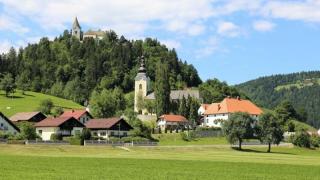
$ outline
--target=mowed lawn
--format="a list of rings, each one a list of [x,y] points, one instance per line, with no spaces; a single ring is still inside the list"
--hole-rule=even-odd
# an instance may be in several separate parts
[[[264,153],[266,147],[244,147],[248,149],[242,152],[231,149],[225,145],[210,147],[197,146],[191,147],[137,147],[131,148],[103,147],[56,146],[48,146],[42,145],[36,146],[6,145],[0,145],[0,170],[1,174],[0,179],[289,179],[320,179],[320,150],[309,150],[291,147],[277,147],[273,148],[274,153]]]
[[[5,115],[9,117],[13,115],[18,112],[36,111],[38,108],[41,101],[46,99],[50,99],[54,102],[54,106],[59,106],[65,109],[80,109],[84,107],[72,101],[57,97],[43,94],[34,92],[28,92],[30,91],[25,92],[25,96],[19,91],[18,90],[15,94],[14,93],[12,99],[10,96],[9,98],[5,97],[5,95],[4,91],[0,91],[0,112],[4,113]]]

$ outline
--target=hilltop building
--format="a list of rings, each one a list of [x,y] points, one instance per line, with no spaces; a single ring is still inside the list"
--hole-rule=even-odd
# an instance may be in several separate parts
[[[138,73],[135,78],[135,84],[134,88],[135,92],[134,107],[134,111],[141,115],[155,115],[150,113],[147,109],[141,109],[139,103],[140,100],[155,100],[155,96],[154,92],[150,92],[150,79],[147,75],[145,65],[145,61],[143,55],[140,59],[140,63],[141,63],[139,68]],[[192,90],[189,89],[185,90],[171,90],[170,95],[170,100],[172,101],[176,101],[180,100],[184,97],[185,98],[192,97],[201,100],[201,98],[198,90]]]
[[[201,125],[205,127],[221,127],[223,121],[228,120],[231,114],[238,112],[245,112],[251,115],[254,119],[258,119],[258,116],[263,113],[263,111],[249,100],[245,100],[238,98],[234,98],[228,97],[219,103],[206,104],[202,104],[199,109],[198,112],[202,117],[202,121],[203,121]]]
[[[76,16],[72,26],[71,34],[75,37],[81,41],[85,39],[86,38],[91,38],[99,40],[100,40],[107,34],[103,31],[99,30],[88,30],[88,31],[83,33],[82,29],[81,28],[80,24]]]

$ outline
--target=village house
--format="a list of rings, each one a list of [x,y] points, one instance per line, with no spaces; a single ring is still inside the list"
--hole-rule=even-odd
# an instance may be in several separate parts
[[[83,124],[84,124],[89,121],[89,120],[93,118],[91,114],[86,110],[69,110],[71,111],[66,111],[61,115],[59,116],[62,117],[72,117],[79,121]]]
[[[92,119],[90,120],[85,124],[86,128],[90,129],[92,134],[92,136],[101,137],[105,139],[107,139],[110,137],[124,137],[128,136],[129,131],[133,129],[133,127],[126,122],[123,118],[113,117],[115,118],[96,119]]]
[[[80,122],[74,118],[72,117],[59,117],[57,118],[47,118],[35,124],[37,134],[43,139],[41,140],[50,140],[52,134],[58,134],[64,136],[72,136],[78,134],[80,134],[85,126]]]
[[[10,133],[12,134],[16,134],[20,132],[19,128],[10,121],[5,115],[0,112],[0,132]]]
[[[223,121],[228,120],[228,119],[232,113],[239,112],[245,112],[251,115],[254,119],[258,119],[258,116],[263,113],[263,111],[249,100],[245,100],[238,98],[233,98],[227,97],[229,98],[225,98],[222,102],[218,103],[213,103],[209,105],[201,105],[201,106],[198,111],[200,113],[198,114],[202,116],[202,122],[201,126],[206,127],[221,127]]]
[[[178,129],[180,130],[186,128],[188,125],[188,121],[185,117],[180,115],[165,114],[161,116],[160,116],[158,120],[157,121],[157,126],[162,130],[160,131],[165,131],[165,129],[170,130],[174,130]]]
[[[10,120],[15,123],[26,122],[35,123],[39,122],[47,117],[42,113],[40,112],[19,112],[21,113],[16,113],[16,114],[10,117]]]

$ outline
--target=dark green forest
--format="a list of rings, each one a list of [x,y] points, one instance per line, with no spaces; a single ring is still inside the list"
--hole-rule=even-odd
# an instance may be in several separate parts
[[[42,38],[39,43],[31,44],[18,50],[12,49],[6,54],[0,55],[0,79],[10,74],[17,86],[17,89],[40,92],[69,99],[82,104],[87,100],[95,89],[113,89],[117,87],[124,93],[132,91],[135,77],[139,66],[139,56],[145,55],[147,73],[153,83],[155,79],[156,62],[160,62],[168,64],[169,68],[169,81],[171,89],[180,89],[197,86],[202,82],[198,75],[197,71],[193,66],[178,58],[177,54],[174,49],[169,49],[164,45],[155,39],[147,38],[144,40],[127,40],[124,36],[119,37],[114,31],[107,31],[105,37],[101,40],[95,40],[91,38],[87,38],[82,42],[75,38],[66,30],[63,34],[51,41],[46,38]]]
[[[315,127],[320,127],[320,85],[319,81],[320,75],[320,71],[312,71],[308,72],[295,73],[284,75],[275,75],[267,77],[263,77],[237,85],[236,87],[245,94],[251,99],[259,105],[267,108],[272,109],[285,100],[290,101],[298,112],[307,114],[307,123]]]

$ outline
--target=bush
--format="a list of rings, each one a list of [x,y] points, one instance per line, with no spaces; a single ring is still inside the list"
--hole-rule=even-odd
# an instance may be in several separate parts
[[[85,128],[84,130],[83,128],[81,135],[81,139],[86,140],[90,140],[91,138],[91,133],[90,129]]]
[[[7,139],[14,136],[13,134],[6,132],[1,132],[0,130],[0,139]]]
[[[320,137],[316,135],[312,135],[311,138],[311,142],[310,142],[313,148],[314,147],[316,148],[320,146]]]
[[[302,132],[298,132],[294,137],[293,140],[293,144],[296,146],[310,148],[311,146],[311,136],[305,131],[300,131]]]
[[[61,141],[63,138],[61,134],[59,134],[53,133],[52,135],[51,133],[50,140],[55,141]]]
[[[195,139],[196,138],[196,134],[192,131],[187,132],[189,131],[185,132],[180,132],[180,133],[182,140],[187,141],[191,141]]]
[[[69,140],[70,145],[83,145],[84,143],[84,142],[81,138],[77,137],[70,137]]]
[[[34,126],[32,126],[34,125],[28,122],[22,122],[24,123],[20,123],[19,126],[20,130],[20,134],[23,139],[30,140],[34,140],[39,137],[38,136],[36,133],[36,130]]]

